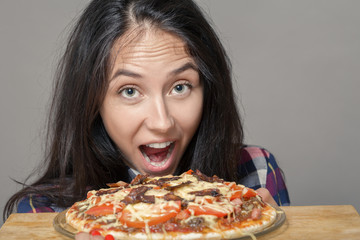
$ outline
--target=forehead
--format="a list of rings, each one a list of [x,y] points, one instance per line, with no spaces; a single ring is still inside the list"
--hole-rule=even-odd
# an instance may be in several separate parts
[[[187,47],[184,41],[179,37],[174,34],[159,29],[153,28],[151,29],[135,30],[131,30],[126,33],[116,41],[111,52],[112,58],[116,63],[123,62],[130,62],[134,60],[139,61],[150,59],[154,60],[163,58],[164,56],[175,59],[182,58],[191,58],[187,51]]]

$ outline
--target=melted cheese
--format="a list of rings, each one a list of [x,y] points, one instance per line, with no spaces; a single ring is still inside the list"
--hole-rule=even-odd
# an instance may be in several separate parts
[[[236,206],[229,200],[234,193],[242,191],[242,195],[247,192],[247,188],[241,185],[237,185],[233,182],[227,183],[199,181],[195,176],[188,174],[182,174],[181,178],[172,180],[167,182],[167,186],[174,187],[173,193],[187,201],[188,206],[195,206],[201,208],[205,207],[214,211],[226,213],[228,218],[234,217]],[[113,212],[115,213],[96,218],[90,221],[86,219],[79,221],[78,225],[83,225],[88,222],[87,228],[91,229],[92,227],[96,226],[102,222],[106,222],[106,228],[117,227],[120,223],[117,217],[116,212],[120,206],[122,209],[121,201],[128,195],[132,188],[136,188],[140,185],[131,186],[116,191],[116,188],[102,189],[98,191],[90,191],[86,200],[76,203],[78,211],[68,211],[67,215],[67,219],[81,219],[86,215],[85,211],[95,206],[110,204],[114,205]],[[145,224],[145,234],[148,239],[152,239],[153,236],[158,236],[151,233],[148,223],[150,218],[156,215],[160,215],[166,212],[165,206],[170,206],[178,210],[179,205],[174,201],[166,201],[163,197],[172,191],[164,189],[153,189],[158,187],[155,185],[148,184],[146,185],[153,188],[144,193],[148,196],[155,196],[155,204],[141,202],[127,205],[123,208],[131,212],[131,221],[143,221]],[[227,236],[219,226],[217,217],[213,215],[201,215],[195,216],[195,212],[190,210],[191,216],[181,221],[183,225],[197,217],[203,217],[204,223],[213,233],[223,237]],[[205,189],[217,189],[220,194],[218,197],[210,196],[197,196],[191,192],[207,190]],[[241,214],[246,215],[252,211],[254,205],[250,204],[241,210]],[[110,194],[103,194],[95,195],[102,191],[111,192],[112,189],[117,192]],[[228,231],[230,235],[233,231],[237,233],[242,231],[239,229],[233,229]],[[170,236],[162,225],[163,236]],[[173,176],[156,177],[151,179],[158,179]],[[186,235],[188,236],[198,236],[195,233]],[[181,185],[181,184],[190,181],[190,184]],[[245,232],[254,239],[254,235]],[[262,201],[258,195],[258,200]],[[272,218],[275,216],[267,216]],[[128,226],[124,225],[125,229]],[[169,210],[176,212],[175,210]],[[190,237],[187,239],[193,239]]]

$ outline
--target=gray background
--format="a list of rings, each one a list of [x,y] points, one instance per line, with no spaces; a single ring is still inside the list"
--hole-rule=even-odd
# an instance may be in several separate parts
[[[239,101],[239,107],[245,122],[246,143],[264,146],[276,156],[279,164],[285,173],[292,205],[352,204],[360,212],[360,178],[358,174],[360,163],[358,151],[360,146],[360,112],[359,108],[360,96],[360,0],[274,0],[270,1],[248,0],[236,1],[200,0],[200,4],[212,19],[233,61],[234,75]],[[1,157],[0,180],[1,184],[0,205],[1,210],[7,199],[21,187],[9,178],[23,181],[42,158],[44,126],[50,96],[53,73],[59,56],[64,46],[68,31],[74,17],[78,14],[88,1],[82,0],[0,0],[0,110],[1,114],[0,135],[0,151]]]

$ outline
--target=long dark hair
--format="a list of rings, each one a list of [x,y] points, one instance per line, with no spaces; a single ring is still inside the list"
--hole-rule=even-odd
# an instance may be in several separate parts
[[[41,166],[46,168],[40,178],[11,197],[5,206],[4,219],[11,213],[20,199],[31,194],[44,194],[56,205],[66,207],[83,198],[89,188],[105,187],[105,183],[128,180],[128,172],[123,160],[123,155],[109,137],[103,125],[99,110],[104,98],[108,85],[108,74],[111,69],[110,52],[115,41],[132,27],[148,23],[163,30],[177,35],[186,43],[188,52],[197,63],[201,80],[203,84],[204,100],[202,121],[183,156],[176,173],[180,173],[189,169],[198,169],[208,175],[217,175],[228,180],[237,181],[236,171],[237,153],[242,145],[243,137],[242,125],[235,102],[231,78],[231,66],[227,55],[216,34],[197,5],[190,0],[93,0],[82,14],[70,36],[67,48],[61,61],[57,72],[53,98],[49,120],[45,161]]]

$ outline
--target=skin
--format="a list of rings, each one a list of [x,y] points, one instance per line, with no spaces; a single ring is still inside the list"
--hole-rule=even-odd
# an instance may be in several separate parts
[[[195,132],[201,120],[203,101],[203,90],[195,62],[186,52],[185,44],[180,38],[160,30],[151,29],[146,31],[144,35],[124,44],[125,40],[120,38],[115,44],[112,53],[114,59],[114,65],[110,76],[108,89],[100,111],[105,127],[110,137],[117,145],[125,156],[127,165],[143,174],[148,174],[152,176],[158,176],[175,173],[174,172],[187,146]],[[161,158],[155,160],[156,164],[152,164],[145,160],[144,153],[150,153],[143,151],[145,145],[157,143],[168,143],[171,142],[171,149],[165,152]],[[168,151],[170,157],[165,157]],[[165,161],[160,164],[160,160]]]
[[[79,232],[81,233],[76,234],[75,239],[78,240],[103,240],[104,238],[104,237],[97,235],[98,236],[93,236],[89,234],[84,232]]]
[[[173,174],[188,144],[195,132],[201,120],[203,91],[196,65],[193,60],[186,52],[184,42],[175,36],[160,30],[153,29],[135,41],[130,41],[124,44],[124,39],[119,39],[114,46],[112,53],[114,60],[114,66],[110,75],[109,86],[100,112],[106,129],[109,135],[125,155],[127,159],[127,165],[143,174],[158,175]],[[163,167],[155,167],[148,164],[140,150],[142,145],[154,143],[163,143],[168,141],[175,142],[171,156]],[[266,202],[276,205],[276,203],[267,189],[262,188],[257,190]],[[105,239],[100,236],[93,236],[87,233],[81,232],[74,237],[78,240]],[[177,86],[184,87],[181,91],[177,91]]]
[[[276,202],[273,198],[268,189],[264,188],[260,188],[255,191],[262,197],[263,201],[268,203],[272,205],[273,206],[278,206]]]

